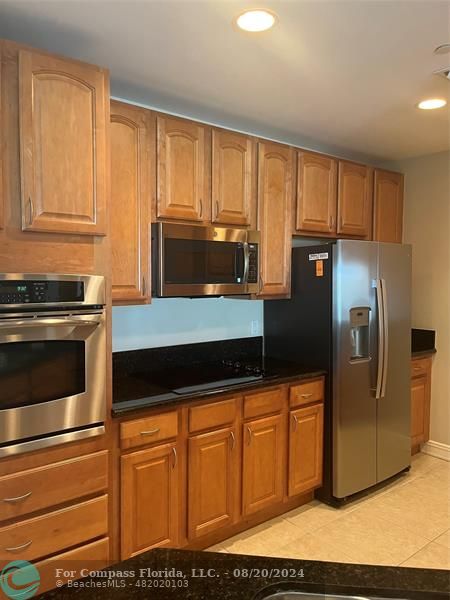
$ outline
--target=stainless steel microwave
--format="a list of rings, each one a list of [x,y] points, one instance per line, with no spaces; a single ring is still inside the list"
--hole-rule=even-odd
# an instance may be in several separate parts
[[[251,294],[259,292],[259,248],[260,232],[241,229],[165,223],[152,224],[152,281],[153,295],[159,297],[177,297],[184,296],[191,297]]]

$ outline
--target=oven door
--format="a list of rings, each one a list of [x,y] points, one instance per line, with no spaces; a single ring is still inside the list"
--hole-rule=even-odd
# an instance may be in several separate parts
[[[91,436],[102,431],[106,412],[105,378],[106,374],[106,356],[104,311],[85,314],[55,315],[24,315],[0,319],[0,457],[6,455]],[[53,436],[50,441],[46,436]]]
[[[154,246],[154,274],[157,278],[154,288],[157,296],[214,296],[247,294],[257,291],[257,286],[248,284],[249,260],[249,232],[245,230],[160,223],[156,225],[156,238],[157,242]]]

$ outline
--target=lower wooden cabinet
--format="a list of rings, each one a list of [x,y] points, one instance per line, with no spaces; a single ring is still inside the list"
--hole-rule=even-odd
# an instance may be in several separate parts
[[[179,543],[179,515],[180,511],[179,466],[179,448],[175,442],[132,453],[121,457],[121,557],[124,559],[152,548],[163,546],[176,547]]]
[[[243,448],[243,484],[242,494],[243,514],[248,515],[282,501],[283,497],[283,473],[286,463],[286,458],[284,416],[280,414],[244,423]]]
[[[431,391],[431,357],[419,358],[421,359],[412,360],[411,369],[411,448],[413,454],[420,450],[420,445],[428,441],[429,437],[430,415]]]
[[[230,427],[202,434],[191,437],[188,442],[188,538],[194,539],[223,527],[235,523],[237,515],[237,506],[236,497],[240,464],[238,447],[234,428]]]
[[[322,482],[323,434],[323,417],[324,413],[323,404],[321,403],[290,411],[289,440],[289,461],[288,492],[289,496],[297,495],[320,486]]]

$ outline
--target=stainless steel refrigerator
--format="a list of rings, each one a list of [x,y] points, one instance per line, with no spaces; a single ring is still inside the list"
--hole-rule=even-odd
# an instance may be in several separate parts
[[[407,245],[349,240],[340,240],[329,244],[294,248],[292,254],[292,296],[290,300],[266,301],[264,305],[264,339],[266,355],[296,361],[326,370],[324,465],[324,483],[317,496],[332,504],[339,504],[410,467],[410,386],[411,328],[410,322],[411,282],[411,247]]]

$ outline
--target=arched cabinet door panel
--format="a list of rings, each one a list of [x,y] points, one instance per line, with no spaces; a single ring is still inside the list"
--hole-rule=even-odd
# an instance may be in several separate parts
[[[399,173],[375,169],[374,192],[374,234],[373,239],[377,241],[402,243],[403,207],[403,174]]]
[[[337,231],[338,235],[349,235],[362,238],[370,239],[372,230],[372,209],[373,187],[373,171],[370,167],[346,161],[339,161],[338,196],[338,226]]]
[[[107,129],[109,110],[109,88],[107,71],[94,66],[21,49],[19,56],[20,146],[21,176],[22,228],[26,230],[81,234],[106,235],[106,205],[108,168],[107,161]]]

